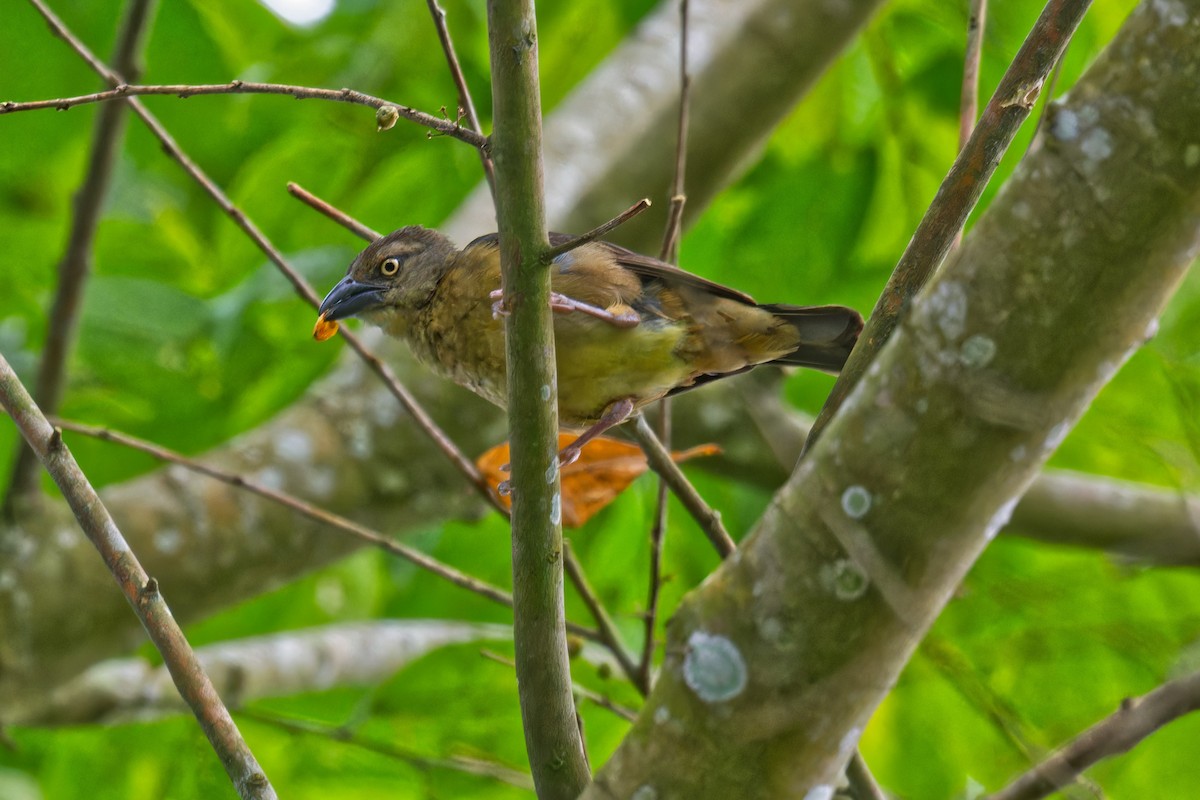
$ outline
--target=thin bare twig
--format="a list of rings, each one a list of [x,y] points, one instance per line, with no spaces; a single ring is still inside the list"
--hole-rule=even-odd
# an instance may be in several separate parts
[[[92,244],[118,152],[124,137],[126,107],[122,102],[104,105],[96,119],[86,175],[74,201],[74,214],[66,248],[58,269],[59,278],[48,321],[46,340],[41,358],[33,395],[46,414],[55,414],[59,407],[66,380],[67,361],[74,344],[81,302],[91,269]],[[117,71],[132,76],[138,72],[141,48],[153,14],[154,0],[131,0],[119,30],[113,58]],[[23,442],[18,445],[17,456],[3,504],[3,514],[10,519],[14,512],[13,504],[20,499],[37,497],[38,460]]]
[[[180,694],[188,704],[241,797],[270,800],[276,797],[273,787],[246,744],[167,606],[156,581],[147,575],[63,441],[60,431],[53,428],[40,411],[5,358],[0,354],[0,401],[62,492],[84,532],[98,551],[162,657]]]
[[[0,101],[0,114],[49,109],[64,111],[77,106],[139,96],[158,95],[170,95],[182,98],[210,95],[251,94],[285,95],[299,100],[313,99],[362,105],[376,109],[394,109],[396,115],[446,136],[457,139],[482,151],[488,150],[488,139],[475,131],[464,128],[455,121],[432,115],[384,99],[346,88],[336,89],[252,82],[237,80],[221,84],[136,85],[127,83],[119,74],[97,61],[91,64],[114,87],[110,90],[77,96],[26,102]],[[41,10],[45,8],[39,0],[28,0]]]
[[[942,262],[1020,126],[1034,106],[1048,74],[1067,45],[1092,0],[1050,0],[1006,72],[967,143],[955,161],[909,243],[870,316],[865,329],[810,432],[807,447],[812,446],[895,329],[907,306]]]
[[[856,749],[846,767],[846,778],[855,800],[887,800],[887,796],[879,785],[862,756],[860,751]]]
[[[532,780],[529,775],[494,762],[459,756],[450,756],[446,758],[434,758],[388,743],[364,737],[348,726],[336,726],[282,716],[254,709],[243,708],[237,711],[239,716],[292,733],[317,736],[346,744],[405,763],[422,770],[444,769],[489,778],[525,789],[533,789]]]
[[[1163,726],[1183,715],[1200,709],[1200,672],[1194,672],[1186,676],[1170,681],[1142,697],[1124,700],[1116,712],[1093,726],[1002,790],[989,796],[987,800],[1032,800],[1046,796],[1075,781],[1083,771],[1104,758],[1126,752]]]
[[[165,152],[185,170],[285,276],[300,296],[315,308],[319,306],[320,298],[263,233],[193,161],[185,154],[171,135],[137,98],[129,98],[129,106],[161,143]],[[343,327],[338,331],[351,347],[383,381],[391,393],[398,399],[421,429],[426,432],[451,462],[487,501],[503,513],[507,513],[490,491],[485,480],[471,460],[466,457],[423,409],[412,394],[400,383],[391,369],[365,347],[353,333]],[[113,83],[123,83],[121,76],[108,68],[39,0],[30,0],[46,19],[54,32],[62,38],[103,77]]]
[[[636,719],[636,712],[628,707],[619,704],[607,697],[575,682],[572,682],[572,692],[577,696],[587,700],[602,708],[606,709],[627,721],[633,723]],[[480,649],[480,655],[484,658],[509,667],[515,669],[515,662],[496,652],[486,649]]]
[[[483,131],[468,87],[453,45],[446,20],[446,13],[436,0],[426,0],[450,71],[458,93],[459,106],[470,129],[483,136]],[[495,168],[489,153],[481,147],[479,153],[485,176],[495,202]]]
[[[272,501],[317,522],[333,527],[405,560],[453,584],[507,607],[512,608],[512,596],[500,588],[461,572],[413,548],[407,546],[363,525],[314,505],[292,495],[262,485],[242,476],[228,472],[188,457],[156,444],[120,432],[56,418],[55,423],[63,429],[137,450],[163,462],[177,465]],[[572,632],[594,641],[605,643],[606,639],[597,631],[573,625]]]
[[[290,194],[348,230],[352,233],[368,242],[372,242],[379,238],[383,235],[355,219],[326,201],[313,194],[295,182],[289,182],[286,188]]]
[[[960,104],[959,150],[964,148],[975,126],[977,114],[980,67],[987,12],[987,0],[969,0],[968,21]]]
[[[689,0],[681,0],[680,11],[679,73],[680,81],[679,110],[677,120],[676,153],[667,223],[660,252],[660,260],[674,264],[678,262],[678,247],[681,236],[683,211],[686,202],[685,187],[690,96],[690,75],[688,69],[688,30]],[[645,687],[644,692],[648,692],[651,682],[659,599],[660,595],[662,553],[668,513],[668,486],[665,479],[660,476],[656,492],[654,517],[650,532],[650,549],[648,570],[649,586],[644,621],[643,644],[636,682]],[[657,436],[665,449],[670,450],[672,429],[671,401],[668,397],[660,400]]]
[[[651,468],[666,480],[672,490],[698,523],[723,560],[734,552],[736,545],[722,524],[719,512],[714,511],[703,499],[687,479],[658,439],[644,417],[639,415],[632,433],[642,447]]]
[[[615,658],[630,681],[644,695],[648,693],[648,687],[639,684],[637,667],[630,656],[626,651],[612,620],[590,584],[568,541],[564,540],[564,568],[580,596],[589,610],[606,645]]]
[[[549,263],[559,256],[590,242],[597,240],[644,211],[651,206],[651,201],[647,198],[643,198],[615,217],[591,230],[547,250],[542,258],[544,263]]]

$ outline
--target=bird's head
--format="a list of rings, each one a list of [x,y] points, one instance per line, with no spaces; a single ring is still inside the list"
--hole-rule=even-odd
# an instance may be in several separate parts
[[[331,322],[356,315],[397,335],[406,330],[408,314],[429,303],[439,281],[453,261],[456,249],[448,239],[436,231],[417,226],[409,226],[390,233],[369,245],[351,263],[346,277],[331,289],[320,305],[320,319]]]

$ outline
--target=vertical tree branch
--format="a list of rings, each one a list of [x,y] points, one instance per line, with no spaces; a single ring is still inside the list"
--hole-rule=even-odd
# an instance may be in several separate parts
[[[690,90],[690,76],[687,68],[689,0],[680,0],[680,23],[679,62],[680,93],[676,132],[676,153],[671,185],[668,216],[659,258],[668,263],[677,263],[686,196],[684,192],[686,169]],[[660,475],[656,492],[654,519],[650,530],[649,581],[647,604],[644,617],[644,639],[637,680],[644,694],[650,689],[661,578],[661,562],[668,510],[668,482]],[[664,398],[659,402],[658,439],[669,452],[671,446],[672,419],[670,398]]]
[[[147,575],[63,441],[61,433],[50,425],[4,357],[0,354],[0,403],[13,419],[25,439],[60,488],[84,532],[99,552],[164,661],[180,694],[192,710],[240,796],[257,800],[275,800],[275,792],[241,735],[164,601],[156,581]]]
[[[812,446],[894,330],[907,306],[939,266],[985,188],[1021,123],[1027,118],[1037,99],[1046,77],[1063,52],[1092,0],[1050,0],[1005,74],[968,141],[951,168],[913,236],[869,318],[866,327],[811,430],[806,448]]]
[[[544,209],[536,22],[533,0],[488,0],[488,15],[494,115],[493,153],[497,182],[497,212],[505,302],[511,313],[506,320],[508,412],[511,444],[513,500],[512,514],[515,657],[525,737],[535,785],[540,798],[575,798],[591,780],[574,709],[564,626],[563,549],[557,454],[557,393],[553,335],[549,302],[550,274],[541,257],[549,247]]]
[[[65,383],[67,364],[74,343],[80,306],[91,268],[92,244],[110,182],[114,164],[123,139],[126,120],[126,102],[105,103],[97,113],[87,171],[82,185],[74,199],[74,214],[65,253],[59,266],[59,279],[48,322],[46,344],[42,355],[33,396],[48,415],[58,412]],[[113,60],[115,70],[133,81],[138,73],[141,46],[155,8],[154,0],[130,0],[118,34]],[[22,442],[18,447],[2,513],[10,519],[15,511],[14,504],[25,498],[36,497],[38,461],[32,450]]]

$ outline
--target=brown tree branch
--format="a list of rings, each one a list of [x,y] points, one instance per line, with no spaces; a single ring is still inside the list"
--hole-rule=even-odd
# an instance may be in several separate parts
[[[213,95],[252,94],[285,95],[299,100],[312,99],[361,105],[376,109],[394,109],[398,116],[441,134],[468,144],[485,153],[488,149],[488,139],[477,132],[462,127],[456,122],[413,109],[384,99],[346,88],[336,89],[252,82],[237,80],[224,84],[136,85],[128,84],[117,71],[108,69],[102,62],[87,58],[92,67],[113,85],[113,89],[79,96],[25,102],[7,101],[0,102],[0,115],[20,112],[51,109],[63,111],[82,105],[143,96],[166,95],[182,98]],[[81,54],[82,43],[69,34],[65,26],[56,28],[52,21],[51,28]],[[39,0],[29,0],[50,20],[53,14]]]
[[[983,42],[985,34],[987,10],[987,0],[969,0],[968,21],[960,104],[959,150],[964,149],[974,129],[977,115],[980,68]]]
[[[621,225],[640,214],[651,206],[651,200],[643,198],[613,218],[590,230],[558,245],[549,248],[542,257],[543,263],[548,264],[561,255],[603,237]]]
[[[512,597],[508,592],[447,565],[413,548],[395,541],[379,532],[281,491],[266,486],[247,478],[184,456],[159,445],[108,429],[57,419],[56,424],[66,430],[118,444],[147,454],[161,461],[177,465],[269,500],[317,522],[349,534],[366,543],[406,560],[448,582],[509,608],[513,606]],[[572,633],[597,642],[607,643],[608,639],[604,634],[581,626],[567,623]]]
[[[382,237],[382,234],[358,221],[326,201],[318,197],[294,182],[289,182],[286,189],[290,194],[367,242],[372,242]]]
[[[446,13],[436,0],[427,0],[428,5],[450,72],[458,93],[459,106],[470,129],[480,135],[484,135],[471,95],[451,38],[446,20]],[[495,194],[495,169],[493,161],[485,148],[479,148],[479,155],[487,183],[494,200]]]
[[[987,796],[987,800],[1034,800],[1045,797],[1075,781],[1085,769],[1105,758],[1127,752],[1163,726],[1184,715],[1200,709],[1200,671],[1166,683],[1142,697],[1124,700],[1114,714],[1097,723],[999,792]]]
[[[345,744],[417,767],[423,770],[442,769],[484,777],[524,789],[533,790],[533,783],[527,774],[492,761],[455,755],[441,758],[430,757],[413,750],[363,736],[349,726],[331,726],[304,719],[296,719],[254,709],[240,709],[237,715],[261,724],[298,734],[320,737]]]
[[[67,362],[75,340],[81,301],[91,271],[92,245],[118,153],[124,138],[126,108],[122,102],[104,105],[96,119],[86,175],[74,199],[74,211],[67,245],[58,269],[59,277],[48,319],[47,333],[33,394],[44,413],[52,415],[58,411],[66,381]],[[154,0],[130,0],[119,29],[113,60],[119,73],[133,76],[138,73],[141,48],[155,8]],[[40,472],[37,457],[22,442],[17,448],[16,459],[0,513],[9,519],[14,518],[13,502],[39,497],[37,479]]]
[[[632,433],[641,446],[651,468],[665,481],[699,525],[721,558],[726,558],[736,550],[736,544],[725,529],[719,512],[712,509],[689,482],[664,446],[659,441],[643,416],[638,416]]]
[[[240,796],[245,799],[272,800],[277,794],[249,749],[166,604],[157,581],[147,575],[63,441],[59,431],[51,427],[4,357],[0,354],[0,401],[65,497],[81,527],[102,558],[163,659],[180,694],[191,709]]]
[[[1092,0],[1050,0],[1007,70],[968,141],[953,164],[872,311],[862,335],[809,433],[809,447],[817,440],[897,326],[909,304],[941,264],[1022,123],[1032,110],[1048,73],[1060,57]]]

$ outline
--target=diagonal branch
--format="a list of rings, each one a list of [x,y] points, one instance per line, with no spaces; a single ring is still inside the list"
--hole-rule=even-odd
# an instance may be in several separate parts
[[[1021,124],[1030,113],[1046,79],[1091,4],[1091,0],[1050,0],[1005,74],[970,137],[953,164],[882,293],[859,340],[810,432],[808,447],[813,445],[893,332],[909,304],[941,264]]]
[[[1200,709],[1200,672],[1195,672],[1167,683],[1142,697],[1124,700],[1114,714],[1097,723],[999,792],[987,796],[986,800],[1035,800],[1049,795],[1076,780],[1083,771],[1103,759],[1129,751],[1144,739],[1175,719]]]
[[[64,495],[84,532],[100,554],[167,666],[177,689],[192,710],[240,796],[247,799],[273,800],[277,795],[245,742],[200,664],[162,596],[157,581],[147,575],[63,441],[59,431],[51,427],[4,357],[0,354],[0,401]]]
[[[446,19],[446,13],[436,0],[427,0],[435,26],[450,72],[458,93],[459,106],[469,129],[483,137],[483,131],[468,87],[450,35]],[[494,164],[486,148],[480,148],[479,153],[486,180],[494,200],[495,194],[495,169]]]
[[[470,145],[485,153],[488,149],[488,138],[479,133],[462,127],[456,122],[413,109],[384,99],[346,88],[336,90],[292,85],[251,82],[236,80],[223,84],[133,85],[126,83],[121,73],[92,58],[85,57],[91,66],[114,87],[110,90],[77,96],[26,102],[0,101],[0,115],[27,111],[51,109],[62,111],[81,105],[119,100],[137,96],[166,95],[184,98],[195,96],[245,94],[262,94],[290,96],[298,100],[313,99],[362,105],[400,117]],[[38,0],[29,0],[41,11],[54,30],[82,55],[84,46],[58,22],[50,22],[54,15]]]

